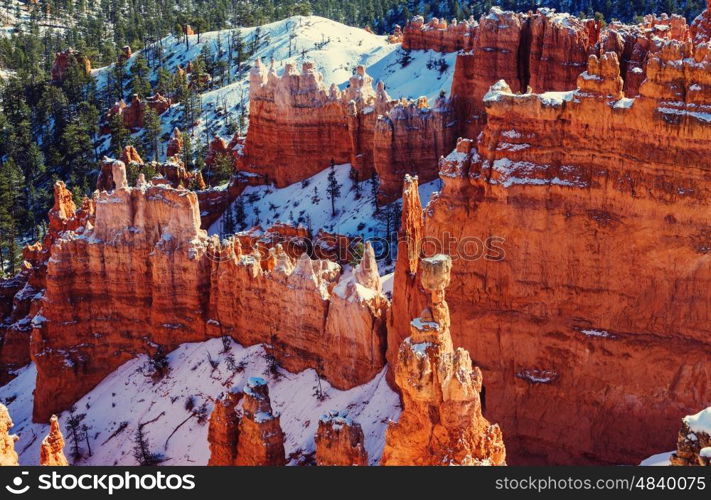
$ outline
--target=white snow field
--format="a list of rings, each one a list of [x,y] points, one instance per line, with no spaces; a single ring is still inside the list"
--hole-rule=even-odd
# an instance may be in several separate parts
[[[75,414],[86,414],[82,422],[87,425],[92,455],[89,456],[86,442],[80,446],[83,457],[77,461],[71,459],[72,444],[67,424],[69,412],[62,413],[59,418],[66,442],[65,453],[70,461],[78,465],[137,465],[133,453],[137,427],[140,423],[153,422],[143,426],[152,452],[161,454],[166,458],[162,465],[205,465],[209,458],[208,421],[201,422],[185,407],[189,400],[196,410],[203,407],[208,417],[216,397],[232,389],[241,390],[249,377],[263,377],[268,383],[273,409],[281,415],[281,425],[286,437],[285,448],[291,464],[314,451],[314,436],[321,416],[331,411],[346,410],[351,418],[362,426],[371,464],[378,464],[382,451],[387,422],[398,419],[400,410],[398,397],[385,382],[385,369],[369,382],[348,391],[335,390],[323,378],[320,385],[327,398],[321,401],[316,395],[317,375],[312,369],[293,374],[280,368],[277,378],[271,373],[263,344],[245,348],[229,340],[229,350],[225,353],[222,339],[213,339],[205,342],[184,344],[168,355],[170,370],[167,376],[156,382],[150,375],[148,357],[142,356],[123,364],[75,404]],[[20,465],[38,465],[40,442],[48,431],[48,425],[31,423],[36,368],[31,364],[21,370],[15,379],[0,389],[0,400],[5,403],[15,424],[11,431],[20,436],[15,446],[20,456]],[[231,355],[239,371],[230,368],[227,357]]]

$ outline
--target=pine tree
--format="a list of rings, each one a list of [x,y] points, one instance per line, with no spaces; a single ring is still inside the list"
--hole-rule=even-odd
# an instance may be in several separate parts
[[[335,201],[341,194],[341,185],[337,180],[335,168],[333,160],[332,159],[331,164],[330,171],[328,175],[328,184],[327,191],[329,198],[331,202],[332,210],[332,217],[335,217],[336,213],[335,205]]]
[[[242,196],[238,197],[234,206],[234,213],[235,223],[237,227],[240,231],[246,229],[246,216],[244,200]]]
[[[143,54],[138,54],[134,59],[130,71],[131,75],[130,84],[131,93],[145,98],[151,94],[151,86],[148,80],[149,69],[147,61]]]
[[[144,115],[144,125],[148,149],[152,154],[152,158],[157,162],[159,155],[159,139],[161,131],[161,122],[157,113],[150,107],[146,107]]]
[[[119,114],[114,114],[109,121],[109,127],[111,135],[111,149],[116,156],[120,155],[123,149],[127,144],[130,133],[124,124],[123,117]]]

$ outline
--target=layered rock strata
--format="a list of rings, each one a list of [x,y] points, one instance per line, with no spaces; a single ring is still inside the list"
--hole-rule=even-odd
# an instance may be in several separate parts
[[[393,38],[401,40],[403,50],[433,50],[444,53],[456,52],[460,50],[471,50],[478,31],[479,25],[473,18],[463,21],[454,20],[450,23],[443,19],[434,18],[425,24],[423,16],[416,16],[409,20],[400,34],[395,33]]]
[[[95,193],[96,220],[81,232],[67,230],[60,234],[52,247],[51,257],[47,262],[46,289],[36,308],[41,309],[34,317],[31,350],[38,372],[34,412],[36,422],[67,408],[122,363],[141,353],[153,353],[159,346],[168,352],[180,344],[228,335],[244,346],[267,342],[273,346],[273,354],[286,369],[293,371],[314,367],[336,387],[348,389],[369,380],[385,366],[385,319],[390,303],[376,287],[374,258],[370,251],[355,274],[342,275],[340,266],[330,261],[314,260],[303,254],[296,261],[278,247],[269,252],[265,264],[259,251],[243,247],[237,237],[221,241],[207,237],[201,226],[196,193],[163,185],[149,185],[140,177],[137,187],[128,187],[122,162],[114,162],[113,175],[116,191]],[[253,321],[255,310],[263,311],[262,321]]]
[[[647,61],[647,78],[636,99],[625,98],[617,55],[592,56],[574,91],[519,95],[502,81],[493,87],[484,100],[489,121],[476,143],[465,141],[441,164],[442,193],[431,202],[425,215],[424,238],[451,244],[443,250],[457,257],[448,298],[452,307],[453,340],[474,354],[487,382],[487,411],[505,427],[514,463],[634,463],[660,449],[668,448],[679,417],[708,403],[711,355],[708,290],[711,283],[708,139],[711,135],[708,46],[669,41]],[[483,250],[492,237],[498,239],[498,252],[472,252],[463,242],[477,239]],[[395,325],[407,309],[396,301],[393,308]],[[399,340],[402,332],[391,328],[388,346]],[[408,274],[396,270],[395,285]],[[641,370],[653,375],[639,377]]]
[[[445,300],[445,289],[449,285],[452,262],[450,256],[439,255],[421,260],[421,284],[430,295],[428,306],[410,323],[411,335],[400,346],[397,363],[394,367],[396,383],[402,396],[403,410],[397,423],[391,423],[387,429],[382,461],[382,465],[505,465],[506,452],[499,426],[490,423],[483,417],[480,396],[482,389],[482,374],[480,369],[473,366],[468,352],[461,348],[454,349],[450,332],[450,319],[448,306]]]
[[[234,465],[235,461],[238,432],[239,418],[236,411],[236,407],[242,397],[242,392],[231,391],[224,394],[216,401],[213,409],[210,415],[208,431],[208,439],[210,452],[210,456],[207,466],[229,466]]]
[[[456,131],[453,127],[451,110],[446,100],[440,100],[431,108],[424,97],[414,101],[392,101],[380,82],[373,90],[372,81],[361,65],[350,79],[348,87],[341,92],[334,84],[326,90],[322,77],[310,63],[305,63],[300,73],[291,65],[286,66],[282,75],[278,77],[273,68],[268,70],[258,60],[250,76],[250,125],[244,148],[237,151],[237,168],[259,175],[266,181],[282,187],[307,178],[334,164],[352,163],[362,181],[377,172],[381,180],[380,190],[383,200],[391,201],[400,189],[402,172],[419,174],[428,180],[436,178],[436,159],[451,147]]]

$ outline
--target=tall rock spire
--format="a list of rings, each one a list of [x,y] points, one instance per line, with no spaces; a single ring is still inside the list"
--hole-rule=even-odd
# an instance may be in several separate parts
[[[50,419],[50,433],[42,440],[40,451],[40,465],[47,466],[68,466],[69,464],[63,452],[65,441],[60,428],[58,419],[56,415],[52,415]]]
[[[395,373],[395,381],[401,392],[403,401],[403,411],[398,422],[389,426],[381,464],[387,465],[505,465],[505,449],[500,428],[495,424],[490,424],[482,415],[480,397],[482,374],[472,363],[468,352],[461,348],[454,349],[449,329],[450,317],[444,291],[449,283],[452,264],[451,257],[442,254],[421,260],[421,284],[430,294],[429,305],[410,324],[411,335],[400,346]]]

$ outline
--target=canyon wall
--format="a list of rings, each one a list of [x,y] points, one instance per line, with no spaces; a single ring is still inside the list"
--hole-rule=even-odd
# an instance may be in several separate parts
[[[351,163],[362,181],[377,172],[381,181],[379,193],[381,201],[391,201],[397,197],[404,173],[419,174],[425,182],[436,178],[436,165],[439,157],[451,148],[457,132],[454,126],[452,109],[446,99],[439,99],[432,108],[426,99],[394,101],[390,99],[380,81],[373,90],[372,80],[360,65],[342,92],[334,85],[326,90],[322,77],[310,63],[305,63],[300,73],[288,64],[282,75],[278,77],[273,69],[268,70],[258,61],[250,74],[250,124],[244,147],[237,155],[236,163],[237,169],[260,175],[263,180],[281,187],[303,180],[335,164]]]
[[[471,352],[486,381],[488,414],[501,423],[513,463],[634,463],[660,449],[670,449],[679,418],[708,403],[711,352],[708,290],[711,283],[711,221],[708,156],[711,131],[711,54],[707,45],[670,41],[648,58],[646,79],[637,98],[624,98],[618,58],[614,53],[590,57],[588,70],[578,78],[578,90],[519,95],[502,80],[484,98],[488,120],[478,141],[465,140],[441,163],[442,193],[431,201],[424,215],[424,237],[441,243],[456,258],[447,300],[452,307],[453,341]],[[502,239],[500,258],[467,254],[464,238],[484,240],[493,236]],[[422,299],[409,268],[396,270],[395,287],[400,283],[414,303]],[[395,300],[391,324],[401,324],[408,305]],[[388,346],[402,341],[402,329],[390,328]]]
[[[244,150],[244,158],[239,164],[240,169],[262,175],[280,188],[311,176],[333,164],[352,163],[356,166],[353,142],[361,143],[358,133],[353,138],[349,130],[349,114],[372,114],[376,108],[384,106],[389,99],[384,92],[376,95],[372,86],[372,79],[366,75],[362,66],[351,80],[351,86],[342,93],[334,84],[326,90],[322,75],[316,71],[311,63],[305,63],[300,73],[290,64],[286,65],[282,76],[277,76],[273,68],[267,70],[258,59],[250,74],[250,123]],[[363,175],[369,175],[373,166],[364,165]]]
[[[480,20],[478,33],[471,49],[458,54],[451,91],[452,100],[459,122],[459,135],[476,138],[487,120],[482,99],[492,84],[503,78],[515,93],[575,90],[578,75],[586,69],[588,55],[615,52],[621,63],[625,94],[629,97],[637,97],[641,83],[646,79],[645,67],[649,55],[658,52],[667,40],[689,41],[690,31],[684,18],[677,15],[645,16],[642,23],[635,25],[624,25],[616,22],[604,27],[594,19],[581,20],[569,14],[555,13],[552,9],[540,8],[536,12],[516,13],[494,8]]]
[[[398,36],[401,41],[403,50],[433,50],[444,53],[456,52],[460,50],[471,50],[478,31],[479,25],[473,18],[463,21],[454,20],[450,23],[443,19],[434,18],[425,24],[423,16],[416,16],[409,20]]]
[[[154,354],[160,347],[166,353],[180,344],[228,335],[243,345],[270,343],[272,355],[289,371],[315,368],[337,388],[350,388],[370,380],[385,364],[385,319],[390,303],[378,289],[379,277],[375,280],[372,248],[352,275],[342,275],[340,266],[328,260],[311,260],[305,254],[295,261],[278,246],[270,250],[267,258],[249,248],[242,248],[238,238],[220,242],[216,237],[208,238],[201,228],[196,193],[163,185],[148,185],[140,176],[137,187],[128,187],[123,162],[115,161],[113,175],[116,191],[95,194],[96,213],[93,222],[87,222],[81,232],[68,230],[58,234],[46,264],[46,290],[35,306],[40,310],[32,321],[31,355],[38,371],[34,413],[35,421],[46,421],[51,414],[65,409],[124,362],[142,353]]]

